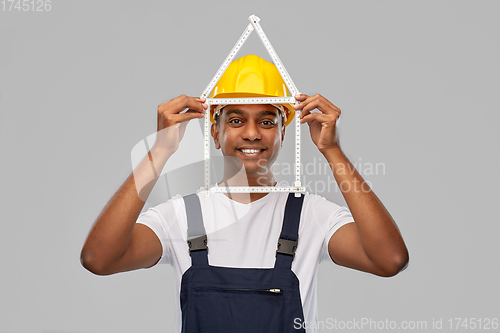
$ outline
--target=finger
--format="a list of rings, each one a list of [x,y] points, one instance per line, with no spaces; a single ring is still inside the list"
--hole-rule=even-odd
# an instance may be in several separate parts
[[[204,117],[205,115],[205,113],[202,113],[192,109],[189,109],[184,112],[180,113],[181,114],[187,113],[191,113],[199,115],[200,117]]]
[[[176,100],[175,101],[175,108],[177,112],[175,113],[181,112],[187,108],[204,114],[206,107],[207,109],[208,105],[202,102],[200,98],[182,95]]]
[[[315,96],[310,96],[303,94],[298,94],[300,95],[295,95],[299,98],[296,100],[299,100],[299,104],[295,104],[294,107],[297,110],[301,110],[308,104],[315,99]]]
[[[305,104],[302,108],[301,117],[311,113],[312,110],[317,109],[323,113],[328,114],[335,114],[340,117],[341,110],[337,107],[326,98],[318,94],[310,97],[300,104]]]
[[[167,112],[172,114],[179,113],[183,111],[187,108],[194,110],[203,114],[208,105],[204,103],[204,99],[201,99],[197,97],[192,97],[184,95],[180,95],[170,101],[159,106],[159,113]]]
[[[308,98],[309,96],[305,94],[297,94],[293,97],[297,100],[300,101],[302,101]]]
[[[302,123],[306,123],[310,124],[315,121],[317,121],[324,125],[328,126],[329,125],[334,125],[337,119],[338,118],[334,116],[321,113],[312,113],[303,117],[300,121]]]
[[[311,111],[319,107],[319,102],[320,102],[316,96],[308,96],[305,100],[300,103],[299,109],[301,109],[301,111],[299,117],[301,118],[311,113]]]
[[[198,113],[200,112],[188,112],[176,115],[175,116],[173,119],[174,119],[175,123],[180,123],[194,119],[201,118],[205,117],[203,116],[205,115]]]
[[[168,116],[172,115],[185,113],[186,108],[192,112],[195,112],[204,117],[205,111],[208,107],[208,105],[200,102],[195,101],[195,98],[189,98],[173,100],[163,105],[159,105],[158,112],[159,116],[163,118],[169,118],[174,119]]]
[[[317,99],[311,98],[307,101],[303,103],[306,103],[302,109],[301,116],[304,116],[310,114],[313,110],[317,109],[323,113],[332,113],[328,111],[328,107],[321,99]]]
[[[309,96],[305,94],[296,94],[294,97],[299,103],[293,105],[293,108],[297,110],[301,110],[304,105],[302,102],[306,100]]]

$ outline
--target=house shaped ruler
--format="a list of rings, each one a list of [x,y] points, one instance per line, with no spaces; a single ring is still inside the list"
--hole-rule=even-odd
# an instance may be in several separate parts
[[[296,104],[299,102],[293,97],[299,92],[264,32],[259,23],[260,18],[252,14],[249,18],[250,22],[200,97],[205,98],[210,110],[210,105],[233,104],[283,104],[285,103]],[[261,40],[282,77],[292,97],[268,97],[246,98],[208,98],[213,89],[229,65],[250,35],[255,30]],[[257,193],[280,192],[294,192],[296,196],[300,196],[305,190],[300,181],[301,168],[300,157],[300,119],[298,116],[299,112],[295,112],[295,179],[294,186],[288,187],[254,186],[236,186],[216,187],[210,188],[210,128],[211,124],[210,119],[210,112],[206,112],[204,120],[204,178],[205,184],[204,188],[207,197],[212,192],[235,193]]]

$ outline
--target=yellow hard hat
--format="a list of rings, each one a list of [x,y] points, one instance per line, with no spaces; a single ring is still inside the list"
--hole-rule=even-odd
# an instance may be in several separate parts
[[[217,83],[212,92],[210,98],[233,98],[256,97],[289,97],[289,92],[283,79],[275,65],[255,55],[247,55],[236,60],[232,61]],[[291,104],[283,104],[287,116],[285,126],[289,124],[294,117],[295,111]],[[215,123],[213,116],[215,107],[211,106],[210,122]]]

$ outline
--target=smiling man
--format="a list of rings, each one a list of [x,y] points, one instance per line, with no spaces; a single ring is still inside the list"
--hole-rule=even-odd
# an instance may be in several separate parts
[[[285,131],[283,111],[272,105],[237,105],[219,106],[216,110],[216,123],[212,127],[212,134],[216,148],[221,150],[224,157],[224,175],[219,184],[234,186],[275,186],[276,182],[271,168],[278,156],[284,139]],[[239,195],[242,200],[251,198],[248,194]],[[260,198],[266,194],[252,194],[254,198]],[[225,111],[219,114],[221,109]]]
[[[317,308],[317,266],[326,260],[351,268],[386,277],[396,275],[408,263],[408,252],[396,224],[383,205],[342,152],[335,128],[341,110],[321,95],[297,95],[298,105],[223,105],[209,108],[203,99],[183,95],[158,106],[158,132],[154,146],[101,212],[89,234],[81,255],[83,265],[94,274],[105,275],[167,263],[173,266],[176,276],[176,332],[316,332]],[[203,117],[208,110],[213,121],[211,132],[216,148],[221,150],[224,157],[224,176],[216,186],[277,186],[271,168],[282,146],[286,127],[291,121],[297,109],[302,122],[309,125],[311,139],[328,162],[349,208],[339,206],[317,195],[308,193],[297,198],[292,194],[278,192],[229,194],[213,193],[207,198],[202,191],[185,197],[177,196],[139,215],[145,204],[138,194],[149,194],[165,164],[178,147],[188,120]],[[286,88],[275,66],[253,54],[234,61],[228,68],[214,90],[213,97],[228,97],[287,96]]]

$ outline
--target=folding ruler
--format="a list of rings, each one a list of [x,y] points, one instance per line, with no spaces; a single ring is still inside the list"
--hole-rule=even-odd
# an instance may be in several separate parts
[[[242,98],[220,98],[214,99],[208,98],[213,89],[229,65],[243,45],[253,30],[256,30],[261,40],[282,77],[291,95],[294,96],[299,92],[274,49],[259,23],[260,18],[252,14],[249,18],[250,23],[246,28],[200,97],[205,98],[208,105],[208,110],[210,110],[210,105],[231,104],[280,104],[285,103],[296,104],[300,103],[293,97],[274,97]],[[236,193],[256,193],[279,192],[294,192],[296,196],[300,196],[300,193],[305,192],[305,187],[301,186],[300,175],[301,170],[300,157],[300,119],[297,111],[295,118],[295,182],[293,187],[250,186],[231,186],[210,188],[210,112],[206,112],[204,120],[204,148],[205,190],[207,198],[211,192]]]

